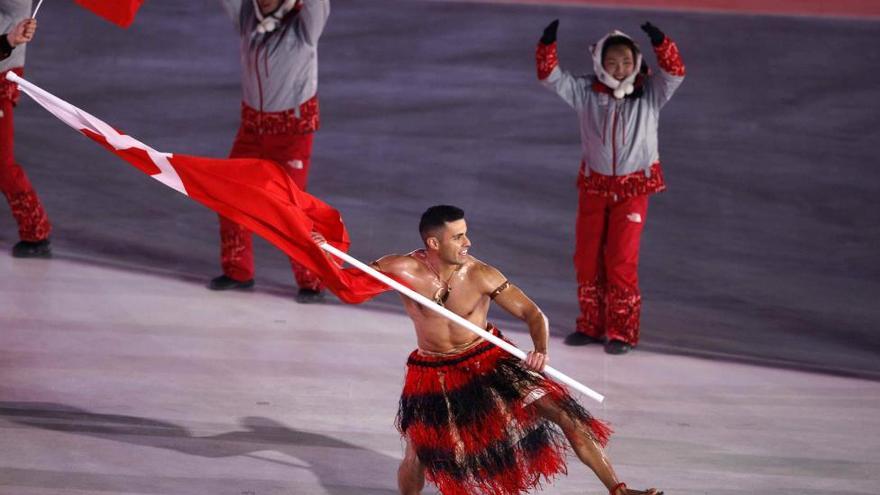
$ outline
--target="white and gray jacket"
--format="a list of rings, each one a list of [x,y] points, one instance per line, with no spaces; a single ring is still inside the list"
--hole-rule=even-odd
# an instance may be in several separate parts
[[[620,177],[636,173],[649,180],[653,171],[659,171],[658,131],[660,111],[683,81],[685,69],[675,44],[667,37],[662,44],[654,48],[661,70],[641,76],[636,83],[640,90],[636,94],[617,100],[606,87],[593,76],[574,76],[559,66],[555,42],[549,45],[538,44],[537,57],[538,77],[543,86],[556,93],[576,111],[579,118],[584,176],[589,176],[593,172],[607,176]],[[657,187],[664,187],[659,177],[659,184],[645,193],[656,192]]]
[[[299,111],[299,106],[316,96],[318,69],[317,44],[329,16],[330,0],[302,0],[300,9],[287,15],[284,22],[289,26],[282,25],[273,32],[262,34],[256,33],[257,19],[253,2],[249,0],[220,0],[234,22],[241,37],[241,58],[243,102],[250,107],[261,112]]]

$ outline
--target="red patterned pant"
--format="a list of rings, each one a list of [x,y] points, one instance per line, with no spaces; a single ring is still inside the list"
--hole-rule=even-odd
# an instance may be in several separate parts
[[[314,133],[296,134],[253,134],[240,129],[237,135],[230,154],[230,158],[259,158],[272,160],[284,165],[292,179],[303,191],[306,187]],[[240,282],[254,278],[254,266],[252,244],[252,232],[220,215],[221,253],[221,263],[224,274]],[[320,290],[322,286],[320,279],[314,274],[291,259],[291,263],[295,278],[300,288]]]
[[[0,153],[0,189],[6,198],[19,229],[19,236],[21,240],[34,242],[48,238],[51,228],[47,215],[23,169],[16,163],[14,155],[14,100],[10,97],[5,97],[5,93],[10,91],[4,91],[0,97]],[[7,83],[4,71],[0,76],[3,83]]]
[[[617,339],[636,346],[639,339],[639,323],[641,304],[637,273],[640,239],[647,213],[648,199],[646,195],[616,200],[611,198],[586,193],[580,187],[576,232],[576,245],[574,259],[579,290],[578,296],[581,313],[576,322],[576,330],[596,338]]]

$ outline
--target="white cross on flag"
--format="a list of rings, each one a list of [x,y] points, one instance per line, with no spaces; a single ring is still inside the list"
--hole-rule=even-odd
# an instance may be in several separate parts
[[[342,269],[327,257],[310,237],[313,230],[322,234],[331,245],[343,251],[349,248],[349,237],[339,212],[319,199],[299,189],[280,164],[272,161],[252,158],[223,159],[171,154],[158,151],[128,135],[122,133],[101,120],[40,88],[10,71],[6,77],[19,85],[20,90],[62,121],[95,141],[151,177],[245,227],[266,239],[308,269],[320,275],[322,282],[342,300],[349,303],[360,303],[389,288],[355,269]]]

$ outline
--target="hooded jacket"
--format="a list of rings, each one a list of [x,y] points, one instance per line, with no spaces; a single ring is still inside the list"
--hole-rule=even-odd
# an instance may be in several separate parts
[[[676,44],[667,36],[664,41],[654,49],[661,70],[655,73],[640,74],[634,81],[635,92],[623,98],[616,98],[612,89],[602,83],[597,75],[575,76],[559,67],[556,41],[548,45],[539,43],[536,56],[538,77],[543,86],[556,93],[576,111],[579,119],[582,150],[582,173],[588,192],[610,196],[628,197],[662,191],[665,187],[659,162],[658,139],[659,112],[683,81],[685,72]],[[605,36],[593,48],[592,54],[601,53]]]
[[[292,23],[289,27],[279,26],[274,32],[260,33],[257,29],[259,22],[252,0],[220,0],[232,18],[241,37],[242,96],[244,104],[260,112],[280,112],[292,110],[300,117],[299,112],[302,105],[316,97],[318,76],[317,45],[328,18],[330,10],[330,0],[302,0],[298,12],[289,12],[283,22]],[[317,104],[311,106],[317,113]]]

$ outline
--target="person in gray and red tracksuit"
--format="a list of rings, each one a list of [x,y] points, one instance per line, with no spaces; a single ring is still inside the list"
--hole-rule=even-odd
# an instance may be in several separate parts
[[[275,161],[282,165],[301,189],[306,190],[314,133],[319,127],[319,113],[317,91],[317,45],[331,10],[329,0],[220,0],[233,19],[241,38],[242,91],[241,124],[230,154],[231,158],[261,158]],[[208,287],[215,290],[253,287],[254,268],[251,231],[220,216],[222,275],[212,279]],[[301,302],[318,302],[323,299],[322,282],[314,274],[291,259],[291,263],[299,289],[297,300]]]
[[[0,33],[5,33],[0,36],[0,189],[8,201],[12,213],[18,225],[20,241],[13,246],[11,255],[22,258],[47,257],[51,254],[49,235],[51,228],[46,212],[22,167],[16,162],[14,154],[14,108],[19,99],[18,85],[6,79],[6,73],[10,71],[22,76],[25,59],[25,44],[33,38],[36,28],[36,20],[29,17],[33,3],[29,0],[0,0]]]
[[[558,62],[556,36],[558,25],[557,19],[546,28],[538,45],[536,55],[538,78],[545,87],[555,92],[577,112],[580,124],[582,159],[578,181],[579,195],[574,262],[577,276],[580,314],[576,321],[576,331],[566,338],[566,344],[575,346],[604,341],[606,353],[617,354],[629,352],[639,341],[641,300],[637,274],[640,238],[646,219],[648,195],[665,190],[658,149],[659,112],[684,80],[685,70],[676,44],[655,26],[646,22],[642,27],[649,37],[660,67],[658,72],[649,71],[637,44],[628,36],[618,30],[608,34],[590,48],[595,75],[578,78],[561,69]]]

